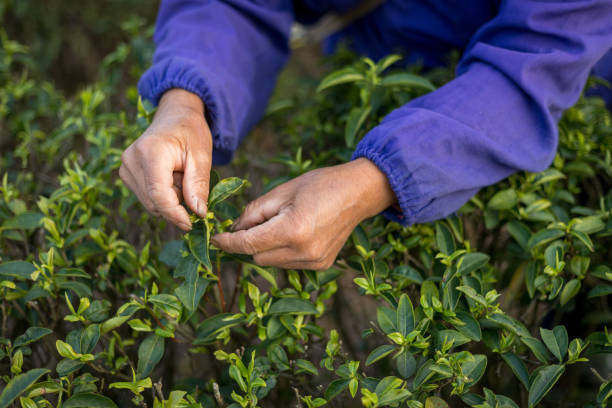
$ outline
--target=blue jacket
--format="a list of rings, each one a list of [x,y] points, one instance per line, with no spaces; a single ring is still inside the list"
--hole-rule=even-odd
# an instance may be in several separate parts
[[[575,103],[593,66],[612,48],[612,0],[387,0],[379,8],[328,40],[330,48],[341,38],[350,37],[357,51],[375,58],[397,51],[407,55],[408,61],[421,61],[427,68],[442,65],[448,53],[456,48],[463,51],[455,79],[446,85],[395,110],[361,140],[353,157],[367,157],[386,174],[398,200],[401,211],[389,209],[386,215],[406,225],[439,219],[455,211],[482,187],[492,184],[519,170],[542,171],[554,159],[558,138],[556,124],[564,110]],[[155,33],[156,49],[153,65],[138,82],[141,95],[156,104],[163,93],[170,88],[182,88],[200,95],[209,113],[214,144],[213,160],[220,164],[228,162],[242,139],[262,116],[276,79],[289,54],[288,37],[293,20],[313,21],[326,12],[347,10],[361,0],[224,0],[162,0]]]

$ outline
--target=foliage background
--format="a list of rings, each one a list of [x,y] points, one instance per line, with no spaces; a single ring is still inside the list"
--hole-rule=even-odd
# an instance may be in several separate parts
[[[0,264],[19,259],[45,264],[47,251],[66,237],[82,243],[62,255],[72,264],[97,277],[88,292],[74,284],[50,286],[50,300],[25,301],[11,300],[8,287],[3,289],[2,336],[13,340],[33,325],[53,328],[53,332],[23,354],[22,372],[45,366],[54,372],[60,359],[56,340],[69,342],[67,336],[77,326],[63,318],[71,313],[62,293],[69,292],[72,305],[79,306],[79,296],[110,302],[107,319],[123,304],[157,285],[162,293],[171,293],[178,282],[172,276],[177,245],[163,251],[164,244],[182,237],[173,228],[147,216],[115,176],[121,150],[145,128],[150,111],[142,106],[138,114],[135,84],[152,55],[151,32],[157,4],[142,0],[89,2],[65,1],[1,0],[0,21],[4,31],[1,76],[0,164],[7,181],[2,187]],[[602,383],[609,383],[611,373],[610,342],[602,331],[610,321],[609,299],[610,231],[611,186],[610,157],[612,138],[609,116],[598,101],[585,102],[564,119],[562,152],[553,167],[567,175],[540,182],[543,176],[518,175],[483,192],[463,210],[461,228],[452,222],[401,230],[378,219],[364,228],[341,255],[341,273],[327,290],[336,293],[324,302],[326,313],[315,321],[325,335],[310,334],[309,341],[285,341],[292,369],[277,376],[276,390],[260,402],[263,407],[297,403],[292,386],[297,385],[301,395],[323,396],[327,385],[336,378],[318,363],[328,355],[330,329],[337,329],[341,342],[340,362],[361,361],[362,388],[369,378],[398,374],[390,357],[366,369],[364,363],[375,347],[391,342],[382,327],[378,307],[386,302],[381,296],[363,296],[353,279],[361,274],[363,256],[356,245],[384,253],[388,271],[403,264],[441,278],[445,268],[435,254],[469,246],[489,255],[492,262],[481,273],[502,296],[498,300],[503,311],[524,323],[531,335],[540,338],[540,329],[564,325],[570,338],[590,339],[589,362],[571,365],[543,402],[542,406],[579,406],[596,401]],[[282,180],[289,173],[293,178],[310,168],[339,162],[347,158],[345,124],[352,108],[373,103],[357,88],[343,88],[344,93],[314,93],[317,85],[328,69],[354,63],[355,57],[346,51],[324,61],[314,49],[303,49],[296,53],[281,78],[267,118],[251,135],[232,165],[218,170],[222,177],[236,175],[248,179],[253,185],[233,203],[239,206]],[[166,341],[163,358],[150,375],[154,382],[161,381],[166,399],[171,389],[186,389],[205,406],[214,406],[213,378],[220,384],[227,403],[233,385],[225,364],[209,353],[216,348],[232,351],[258,343],[254,327],[237,328],[228,346],[220,343],[201,354],[187,353],[196,334],[178,325],[172,341]],[[116,330],[126,343],[109,335],[96,350],[102,371],[82,368],[101,379],[93,387],[86,376],[70,392],[98,390],[121,406],[131,406],[132,393],[107,387],[110,382],[130,381],[128,359],[135,366],[144,335],[125,324]],[[545,253],[552,238],[531,252],[519,226],[514,231],[506,222],[520,219],[536,233],[554,220],[598,216],[602,223],[586,228],[597,248],[594,256],[577,238],[568,237],[560,251],[567,266],[558,265],[555,247]],[[527,406],[528,394],[499,353],[490,352],[499,337],[465,347],[474,354],[485,353],[489,356],[486,372],[473,392],[483,395],[480,385],[513,398],[519,406]],[[55,217],[58,221],[69,206],[80,201],[78,222],[65,226],[56,243],[51,227],[30,226],[28,214],[42,212],[39,196],[49,197],[49,206],[62,201],[61,190],[75,193]],[[226,309],[238,313],[241,297],[232,290],[240,280],[239,292],[249,299],[247,280],[269,292],[269,283],[252,271],[244,281],[244,266],[229,262],[218,275],[226,292]],[[379,273],[377,279],[392,282],[394,299],[407,292],[416,306],[423,291],[406,268],[398,277]],[[359,135],[393,107],[423,92],[417,87],[416,91],[385,93],[377,113],[363,123]],[[508,348],[522,357],[530,370],[541,363],[517,340],[522,329],[506,322],[499,331],[510,341]],[[443,378],[433,382],[444,387],[422,395],[438,395],[455,407],[464,404],[457,396],[449,396],[451,383]],[[560,292],[573,279],[580,283],[580,290],[562,306],[557,298],[546,300],[552,291]],[[359,406],[361,393],[354,399],[345,392],[331,401],[330,406]],[[205,298],[203,315],[215,315],[219,296],[212,292]],[[15,355],[0,361],[0,375],[15,376]],[[451,78],[450,70],[437,70],[426,75],[437,86]],[[528,275],[549,276],[537,290],[524,283]],[[280,288],[296,287],[291,274],[277,273]],[[153,404],[153,388],[144,392],[140,404]],[[576,255],[591,257],[588,275]],[[371,320],[377,328],[373,335],[361,336]],[[169,325],[157,308],[149,319],[158,314],[160,328]],[[531,258],[539,265],[537,273],[527,271]],[[501,206],[489,201],[502,191]],[[117,355],[109,355],[110,345],[104,341],[113,342]],[[320,375],[310,375],[310,360]],[[599,287],[604,296],[590,296]],[[227,208],[218,212],[231,215],[234,210]],[[26,224],[9,225],[17,218]],[[112,210],[96,207],[98,201]],[[9,40],[28,46],[27,51]]]

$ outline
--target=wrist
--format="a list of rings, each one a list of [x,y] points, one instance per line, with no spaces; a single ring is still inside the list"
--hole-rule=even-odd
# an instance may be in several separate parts
[[[203,102],[199,96],[191,92],[178,88],[173,88],[168,90],[161,96],[158,107],[158,112],[164,113],[188,115],[196,116],[200,118],[204,118],[205,112],[205,107]]]
[[[362,204],[362,213],[365,219],[376,215],[398,202],[397,199],[393,190],[392,190],[387,177],[385,173],[377,167],[374,163],[367,159],[362,157],[355,160],[349,163],[354,167],[355,177],[352,182],[358,181],[360,187],[358,197],[359,200]]]

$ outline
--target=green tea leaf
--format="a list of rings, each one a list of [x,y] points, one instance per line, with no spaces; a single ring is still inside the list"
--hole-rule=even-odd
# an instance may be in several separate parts
[[[209,239],[210,241],[209,232],[205,220],[199,220],[194,223],[191,230],[188,234],[187,240],[189,249],[193,255],[208,271],[212,271],[212,266],[209,254]]]
[[[318,314],[317,310],[313,304],[309,301],[304,299],[294,298],[281,298],[272,304],[269,310],[268,314],[272,315],[279,314]]]
[[[322,80],[317,89],[317,92],[320,92],[328,88],[338,85],[346,83],[361,81],[365,80],[365,76],[352,67],[348,67],[331,73]]]
[[[411,352],[405,350],[400,354],[396,358],[396,364],[398,372],[402,378],[406,379],[410,377],[415,373],[416,369],[416,360],[414,356]]]
[[[366,367],[385,357],[398,348],[393,345],[385,344],[387,345],[382,345],[373,350],[368,356],[366,360]]]
[[[541,337],[547,347],[556,358],[561,362],[562,362],[567,352],[568,344],[568,335],[567,331],[564,326],[556,326],[553,330],[549,330],[544,328],[540,328]]]
[[[141,343],[138,350],[137,379],[142,379],[148,377],[157,364],[160,362],[165,350],[164,338],[161,337],[154,334],[151,334]]]
[[[223,179],[216,184],[212,189],[209,195],[208,208],[212,210],[218,203],[222,202],[232,195],[238,193],[243,187],[247,185],[247,181],[236,177],[232,177]]]
[[[403,72],[401,73],[391,74],[384,77],[381,81],[381,85],[387,87],[394,87],[419,88],[423,88],[432,91],[436,89],[434,85],[428,80],[420,76],[408,73]]]
[[[411,332],[414,330],[415,321],[413,305],[410,299],[406,294],[401,294],[397,310],[397,326],[399,331],[403,336],[407,336]]]
[[[18,279],[19,280],[25,280],[30,279],[31,275],[36,269],[31,263],[23,261],[11,261],[0,264],[0,276]]]
[[[345,140],[346,146],[352,148],[355,144],[355,139],[357,134],[364,124],[368,118],[371,112],[371,108],[372,107],[368,106],[364,108],[353,108],[350,112],[347,121],[345,129]]]
[[[13,346],[15,348],[27,345],[32,343],[53,332],[52,330],[42,327],[32,326],[27,329],[24,334],[21,335],[15,339]]]
[[[518,201],[518,197],[517,192],[513,189],[507,189],[498,192],[491,198],[487,205],[488,209],[499,210],[508,210],[512,208],[517,205]]]
[[[551,365],[549,366],[541,367],[535,370],[530,379],[528,403],[529,407],[533,407],[541,401],[554,385],[563,373],[565,369],[563,365]]]
[[[50,372],[50,370],[43,368],[38,368],[27,371],[27,372],[16,376],[10,380],[0,395],[0,408],[8,408],[14,400],[18,397],[38,380],[42,376]]]
[[[523,361],[515,354],[511,352],[506,352],[501,354],[501,356],[506,363],[511,369],[516,376],[521,382],[524,385],[525,389],[529,389],[529,375],[526,367]]]
[[[565,305],[565,304],[579,293],[581,286],[580,280],[576,279],[572,279],[566,283],[561,293],[560,297],[560,301],[561,305]]]
[[[67,400],[62,404],[62,408],[118,408],[116,404],[110,399],[104,396],[98,394],[90,393],[80,393],[74,395]]]

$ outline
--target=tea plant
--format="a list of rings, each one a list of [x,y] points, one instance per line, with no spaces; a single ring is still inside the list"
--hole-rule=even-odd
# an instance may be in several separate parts
[[[149,105],[135,99],[133,89],[121,96],[116,88],[133,62],[132,47],[125,43],[106,59],[98,81],[72,98],[27,75],[27,49],[3,35],[0,53],[0,131],[17,136],[11,151],[3,149],[0,194],[0,407],[186,407],[345,406],[426,408],[465,405],[476,407],[562,406],[564,400],[599,407],[606,406],[612,394],[612,375],[605,363],[612,353],[608,299],[612,292],[610,258],[612,227],[612,122],[601,100],[583,97],[560,121],[560,149],[550,169],[540,173],[519,173],[480,192],[454,216],[436,223],[403,227],[380,216],[362,223],[354,232],[332,268],[324,271],[285,271],[257,266],[251,258],[225,253],[210,244],[210,236],[227,229],[240,212],[249,182],[238,177],[221,178],[213,171],[207,217],[192,216],[193,230],[175,240],[162,221],[147,216],[116,176],[122,150],[144,130],[153,113]],[[268,188],[306,171],[346,160],[362,135],[392,109],[448,80],[448,72],[427,74],[429,78],[394,67],[401,57],[393,55],[377,62],[340,55],[344,66],[323,79],[309,101],[275,101],[283,110],[270,109],[266,125],[287,134],[286,154],[272,160],[287,169]],[[347,312],[340,305],[352,299],[366,306]],[[118,111],[111,98],[123,98],[128,111]],[[344,325],[350,320],[358,326],[361,336]]]

